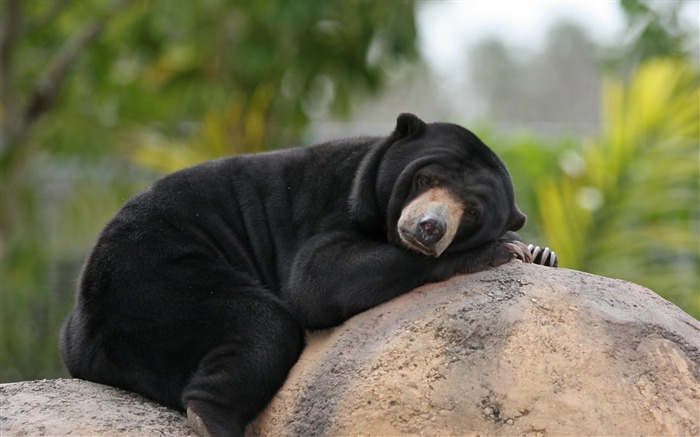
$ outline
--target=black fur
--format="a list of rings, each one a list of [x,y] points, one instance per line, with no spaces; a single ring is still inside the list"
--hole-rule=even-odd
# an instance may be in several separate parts
[[[504,263],[515,256],[510,243],[526,219],[515,207],[512,183],[505,165],[475,135],[456,125],[439,123],[427,124],[411,114],[401,114],[391,136],[347,139],[306,148],[216,160],[171,174],[131,199],[105,228],[85,264],[74,308],[62,330],[61,353],[72,376],[136,391],[172,408],[195,410],[212,435],[239,435],[279,389],[304,347],[304,330],[336,326],[354,315],[426,283]],[[395,226],[403,208],[416,194],[416,175],[426,171],[436,175],[458,197],[481,205],[480,220],[461,225],[453,244],[439,257],[429,257],[403,247]]]

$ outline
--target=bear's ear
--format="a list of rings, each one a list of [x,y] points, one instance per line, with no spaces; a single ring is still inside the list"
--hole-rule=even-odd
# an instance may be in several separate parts
[[[413,114],[409,113],[401,113],[398,117],[396,126],[393,134],[391,135],[397,140],[403,138],[420,136],[424,133],[426,126],[425,122]]]
[[[392,134],[384,140],[373,145],[371,149],[361,162],[356,172],[348,201],[351,214],[354,221],[368,229],[378,230],[383,228],[385,221],[383,217],[386,213],[387,205],[380,206],[377,199],[376,182],[382,160],[386,152],[393,144],[402,139],[421,136],[424,132],[427,125],[415,115],[408,113],[403,113],[398,116],[396,126]]]

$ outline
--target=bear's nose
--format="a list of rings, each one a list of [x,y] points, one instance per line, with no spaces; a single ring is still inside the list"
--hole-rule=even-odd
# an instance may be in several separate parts
[[[418,233],[423,243],[429,244],[433,244],[440,240],[444,236],[446,229],[446,223],[444,219],[437,215],[430,213],[424,213],[419,219],[417,227]]]

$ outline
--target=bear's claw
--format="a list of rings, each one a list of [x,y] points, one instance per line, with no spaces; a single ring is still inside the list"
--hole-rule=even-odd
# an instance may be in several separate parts
[[[513,259],[518,260],[525,263],[532,263],[534,260],[534,258],[529,250],[529,248],[522,243],[518,241],[512,241],[507,244],[512,251]]]
[[[543,249],[538,246],[533,246],[535,245],[531,244],[527,246],[527,247],[533,258],[533,263],[551,267],[558,267],[558,258],[555,252],[546,247]]]

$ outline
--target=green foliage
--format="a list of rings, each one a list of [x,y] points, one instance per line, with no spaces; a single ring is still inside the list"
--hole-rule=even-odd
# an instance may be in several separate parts
[[[237,154],[261,152],[267,150],[265,139],[265,131],[266,125],[265,112],[270,102],[271,91],[266,87],[259,87],[246,108],[237,102],[233,101],[225,111],[209,111],[202,120],[200,129],[192,136],[182,139],[171,139],[152,131],[143,131],[134,135],[136,146],[130,150],[130,159],[139,166],[162,173],[169,173],[204,161]]]
[[[309,115],[331,108],[346,112],[349,95],[360,90],[378,90],[384,75],[383,68],[399,59],[415,57],[413,11],[412,2],[402,2],[391,7],[377,2],[329,2],[318,0],[295,2],[273,0],[261,2],[151,2],[138,6],[147,9],[132,24],[132,29],[118,29],[120,35],[131,35],[132,40],[124,41],[118,52],[125,82],[136,81],[152,96],[162,100],[171,90],[189,88],[186,98],[191,100],[191,107],[197,113],[226,108],[232,101],[249,103],[261,87],[268,89],[270,102],[265,109],[265,119],[281,121],[269,124],[266,139],[268,144],[275,145],[295,137],[308,121]],[[172,120],[192,119],[193,113],[178,113],[177,106],[166,107]]]
[[[694,53],[697,57],[698,49],[697,16],[688,28],[682,21],[681,13],[688,0],[678,0],[661,2],[650,0],[619,0],[627,21],[627,30],[624,41],[610,50],[607,59],[608,66],[620,71],[628,73],[635,70],[642,62],[659,57],[670,57],[678,59],[687,59],[688,53]]]
[[[536,189],[539,216],[548,245],[557,249],[561,259],[561,266],[629,280],[649,287],[671,300],[695,317],[700,316],[700,303],[698,271],[700,264],[700,185],[700,96],[698,72],[682,61],[659,59],[647,62],[635,73],[627,86],[616,80],[607,80],[603,91],[604,103],[603,134],[599,139],[587,142],[581,150],[567,152],[574,162],[564,166],[560,174],[547,177]]]

